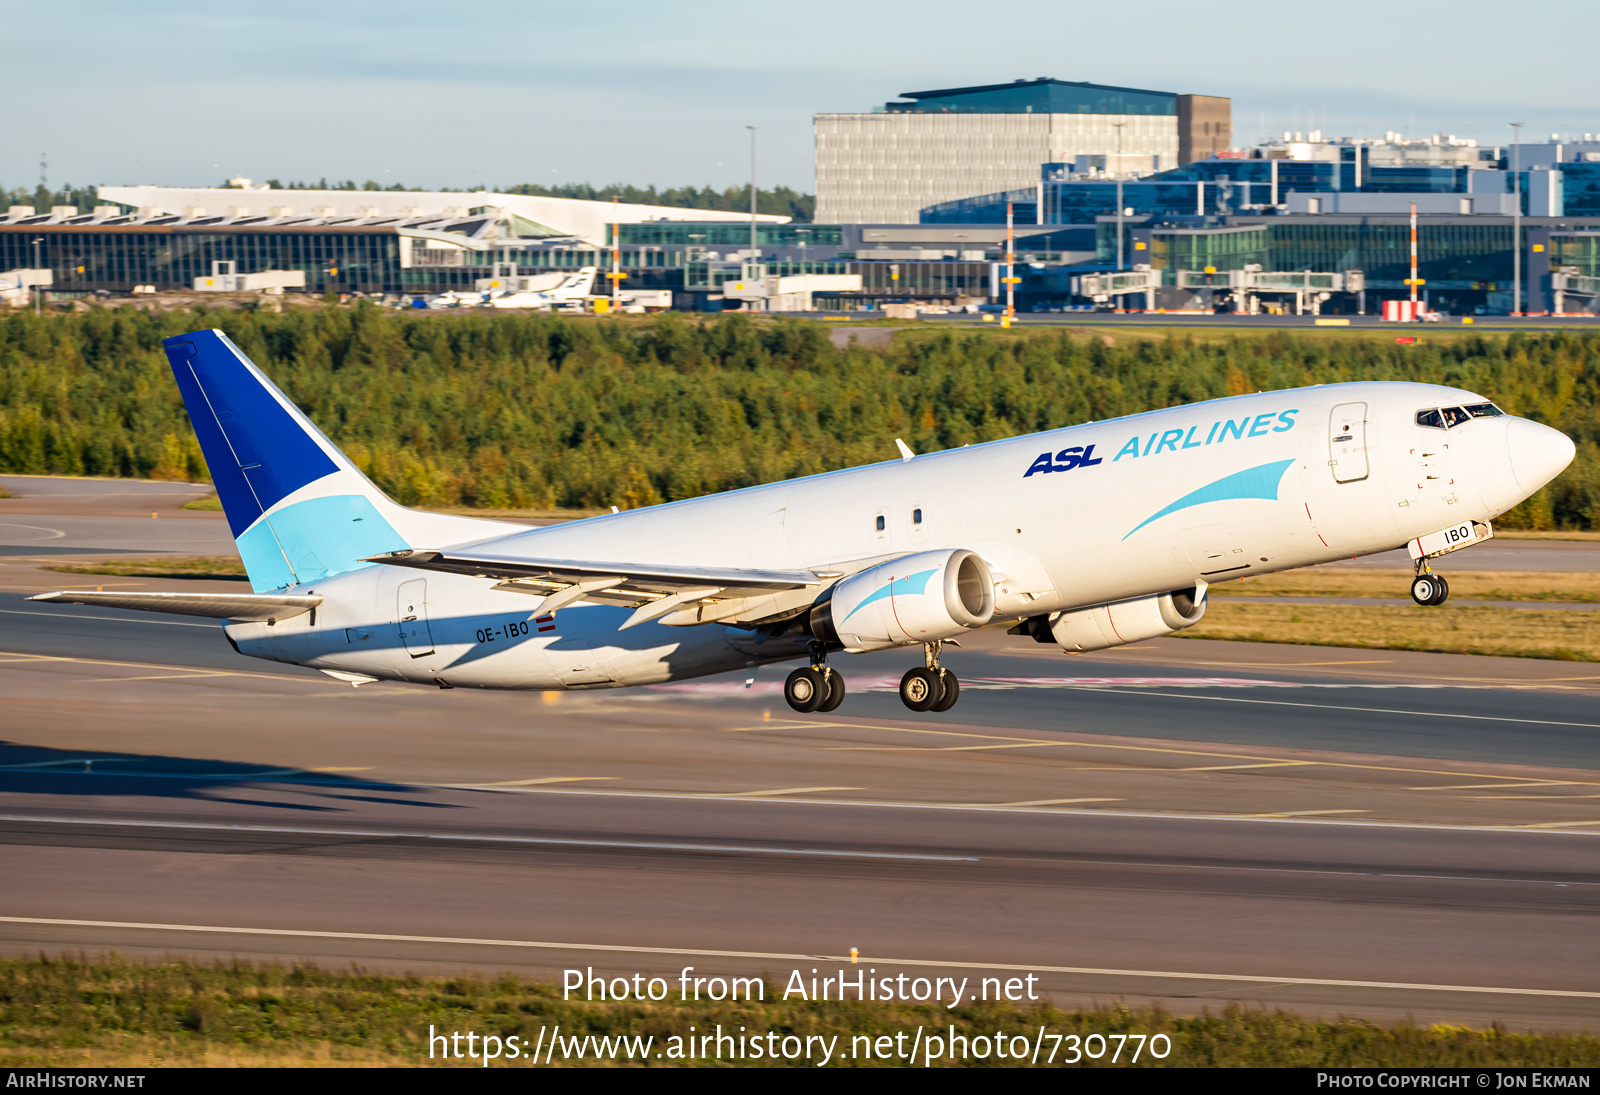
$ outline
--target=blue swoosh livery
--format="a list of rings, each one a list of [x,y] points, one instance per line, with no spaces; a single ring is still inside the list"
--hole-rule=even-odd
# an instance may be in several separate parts
[[[1121,539],[1126,540],[1143,527],[1163,517],[1183,509],[1212,502],[1239,499],[1277,500],[1281,477],[1295,461],[1290,459],[1261,465],[1231,474],[1186,495],[1159,510],[1141,522]]]

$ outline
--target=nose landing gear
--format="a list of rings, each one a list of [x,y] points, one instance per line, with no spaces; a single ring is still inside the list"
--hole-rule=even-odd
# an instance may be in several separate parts
[[[942,712],[952,708],[959,697],[959,684],[954,674],[940,665],[940,654],[946,642],[959,646],[954,640],[939,640],[925,644],[925,667],[909,669],[902,679],[899,690],[902,701],[909,709],[919,712],[929,711]]]
[[[824,653],[819,649],[813,649],[811,666],[795,670],[787,676],[784,686],[784,698],[791,708],[800,713],[827,712],[834,710],[843,702],[846,690],[842,676],[824,663]]]
[[[1431,571],[1425,558],[1417,561],[1417,572],[1411,585],[1411,597],[1420,606],[1435,606],[1443,604],[1449,596],[1449,588],[1447,580],[1442,576]]]

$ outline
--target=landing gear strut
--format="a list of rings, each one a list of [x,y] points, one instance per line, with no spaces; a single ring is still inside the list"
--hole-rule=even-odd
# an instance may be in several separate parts
[[[953,707],[959,697],[959,684],[954,674],[940,665],[941,651],[946,642],[959,646],[954,640],[937,640],[925,644],[925,666],[909,670],[902,679],[899,690],[902,701],[909,709],[920,712],[927,711],[943,712]]]
[[[825,664],[825,653],[818,644],[811,651],[812,664],[789,673],[784,685],[784,698],[791,708],[800,713],[827,712],[834,710],[843,702],[846,690],[842,675]]]
[[[1431,571],[1426,558],[1417,560],[1416,574],[1411,585],[1411,596],[1418,605],[1427,606],[1435,606],[1443,604],[1450,594],[1447,580],[1442,576]]]

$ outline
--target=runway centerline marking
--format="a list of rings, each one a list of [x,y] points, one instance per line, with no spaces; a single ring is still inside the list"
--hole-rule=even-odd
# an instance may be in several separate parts
[[[515,940],[504,939],[242,927],[0,916],[0,923],[198,933],[443,944],[510,948],[735,958],[804,962],[815,960],[815,955],[806,954]],[[1090,976],[1211,981],[1230,983],[1298,985],[1497,995],[1516,995],[1582,999],[1600,999],[1599,991],[1458,985],[1179,971],[1140,970],[916,959],[861,955],[854,960],[890,966],[1040,972]],[[852,960],[846,955],[824,960],[844,962]]]
[[[708,795],[732,798],[752,798],[793,794],[839,791],[850,791],[866,789],[859,787],[828,786],[824,787],[798,787],[763,790],[757,790],[737,792],[709,792]]]
[[[978,857],[929,854],[661,842],[618,841],[372,830],[321,829],[240,824],[219,824],[110,819],[34,817],[0,815],[0,821],[70,825],[305,836],[330,836],[339,838],[430,840],[541,846],[708,852],[831,858],[855,858],[931,862],[968,863],[981,862]]]

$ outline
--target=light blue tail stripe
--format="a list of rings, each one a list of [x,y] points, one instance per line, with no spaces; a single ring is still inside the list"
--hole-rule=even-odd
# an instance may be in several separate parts
[[[366,497],[359,495],[339,495],[302,500],[263,517],[237,538],[237,547],[256,592],[266,592],[322,579],[363,566],[361,559],[409,546]]]

